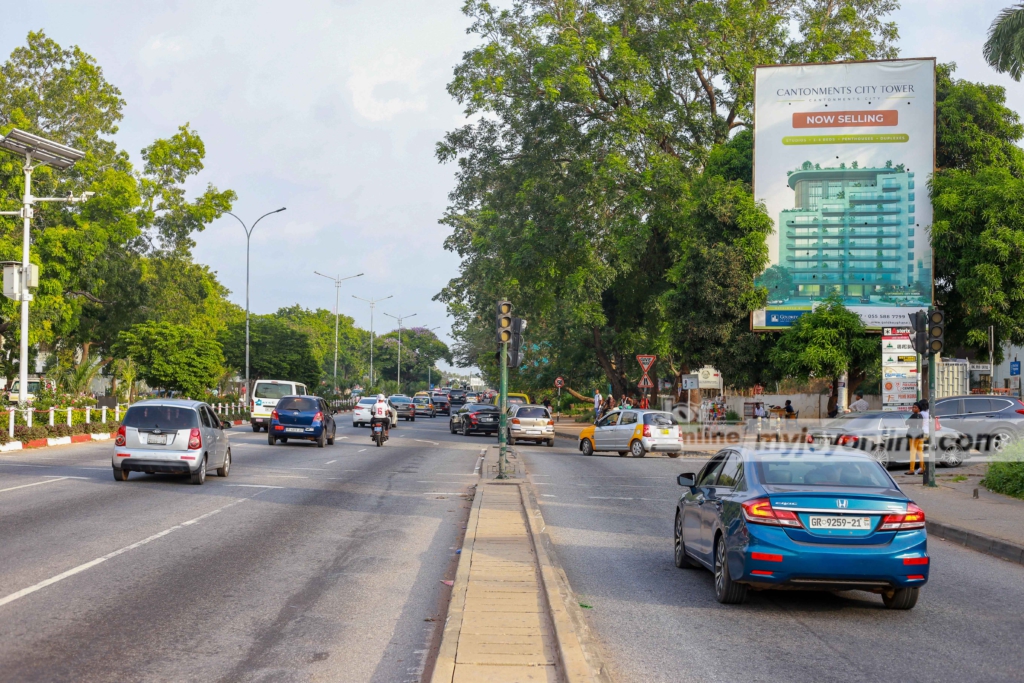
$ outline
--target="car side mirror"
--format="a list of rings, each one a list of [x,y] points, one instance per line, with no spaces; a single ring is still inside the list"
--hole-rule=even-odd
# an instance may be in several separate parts
[[[233,425],[229,422],[222,420],[221,423],[221,429],[231,429]]]
[[[695,486],[696,476],[694,473],[685,473],[677,475],[677,482],[679,486],[687,487],[691,488]]]

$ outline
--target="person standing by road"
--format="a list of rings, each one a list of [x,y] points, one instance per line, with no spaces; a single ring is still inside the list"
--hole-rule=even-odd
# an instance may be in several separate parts
[[[599,420],[601,416],[602,412],[602,396],[599,390],[595,388],[594,397],[594,404],[595,422]]]
[[[912,405],[912,412],[907,421],[907,436],[910,453],[910,463],[909,470],[906,474],[911,475],[920,474],[924,466],[923,453],[924,425],[927,424],[922,415],[920,402]],[[915,470],[915,463],[920,462],[920,468]]]
[[[863,393],[857,391],[856,396],[857,400],[852,403],[849,408],[849,412],[863,412],[869,410],[869,404],[864,398]]]

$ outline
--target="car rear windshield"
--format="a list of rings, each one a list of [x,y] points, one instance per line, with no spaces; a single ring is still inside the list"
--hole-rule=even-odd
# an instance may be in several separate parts
[[[666,427],[675,425],[671,415],[667,413],[645,413],[643,416],[643,424],[649,425]]]
[[[294,393],[292,386],[289,384],[257,383],[255,388],[254,395],[256,398],[269,399],[280,399]]]
[[[516,396],[507,396],[507,403],[511,405],[526,405],[527,401],[520,397]]]
[[[317,400],[313,398],[299,397],[289,397],[280,400],[277,406],[277,410],[289,410],[307,412],[317,411],[319,407]]]
[[[129,408],[124,419],[124,426],[147,430],[159,429],[164,430],[190,429],[199,427],[199,421],[196,411],[191,408],[179,406],[155,405],[137,405]]]
[[[407,397],[401,397],[397,396],[390,399],[393,403],[410,403],[413,401]]]
[[[444,401],[447,400],[447,396],[444,394],[435,394],[432,396],[433,400],[440,400]]]
[[[359,405],[368,405],[373,406],[376,402],[376,398],[364,398],[359,401]]]
[[[413,401],[417,404],[429,404],[432,400],[428,397],[414,397]]]
[[[467,404],[465,407],[468,412],[498,412],[498,407],[490,404]]]
[[[548,418],[549,416],[546,409],[542,408],[521,408],[515,414],[517,418]]]
[[[890,488],[892,484],[882,468],[878,463],[869,460],[817,459],[806,459],[800,458],[791,460],[763,460],[755,462],[759,479],[765,484],[776,485],[822,486],[865,487]]]

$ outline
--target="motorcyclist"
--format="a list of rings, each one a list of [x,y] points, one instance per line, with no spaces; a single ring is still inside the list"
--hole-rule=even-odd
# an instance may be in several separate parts
[[[391,418],[390,406],[383,394],[378,394],[375,402],[371,409],[371,419],[370,423],[371,431],[371,439],[373,436],[373,428],[375,424],[383,424],[383,437],[387,439],[390,426]]]

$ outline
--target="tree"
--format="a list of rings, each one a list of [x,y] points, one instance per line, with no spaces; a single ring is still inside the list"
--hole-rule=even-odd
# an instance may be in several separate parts
[[[257,315],[250,318],[250,379],[281,379],[305,383],[312,391],[319,386],[322,375],[322,369],[316,358],[312,340],[307,333],[294,329],[285,320],[273,315]],[[226,363],[244,377],[245,371],[245,322],[231,322],[217,337],[223,346]]]
[[[133,326],[128,330],[121,332],[113,352],[120,358],[130,358],[138,367],[138,375],[151,386],[178,392],[190,397],[198,397],[215,385],[220,374],[223,358],[221,345],[204,331],[172,323],[147,321]]]
[[[431,378],[436,382],[441,378],[440,372],[436,367],[437,361],[443,359],[450,364],[453,360],[450,350],[433,332],[422,327],[403,328],[401,335],[401,375],[403,387],[408,389],[417,388],[426,388],[429,368]],[[398,329],[376,337],[374,358],[375,374],[386,380],[396,380],[398,375]]]
[[[1019,82],[1024,71],[1024,3],[1003,9],[990,26],[987,40],[983,49],[983,55],[989,65],[1001,73],[1008,73],[1014,80]]]
[[[782,374],[803,379],[812,377],[827,378],[831,381],[832,391],[829,401],[829,411],[834,408],[838,400],[839,377],[848,372],[848,391],[852,392],[866,378],[868,369],[880,357],[877,337],[867,335],[859,316],[844,307],[841,295],[833,294],[821,301],[814,310],[801,316],[791,327],[781,334],[776,345],[768,354],[770,360]]]
[[[285,321],[293,328],[307,334],[311,340],[314,355],[326,380],[333,384],[335,341],[335,313],[325,309],[310,310],[296,305],[280,309],[273,315]],[[338,318],[338,369],[339,387],[345,387],[361,377],[368,369],[369,333],[355,326],[353,318],[341,314]]]
[[[788,268],[780,264],[777,264],[770,267],[761,274],[757,279],[758,286],[763,287],[766,291],[768,301],[789,299],[793,292],[793,277]]]

